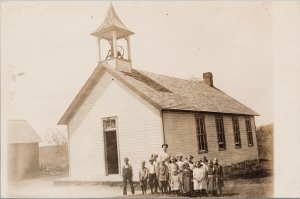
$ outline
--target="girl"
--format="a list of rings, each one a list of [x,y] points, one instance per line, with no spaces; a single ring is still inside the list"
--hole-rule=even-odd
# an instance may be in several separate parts
[[[179,196],[180,192],[180,186],[181,182],[180,177],[178,174],[178,171],[176,170],[175,169],[171,178],[171,187],[173,192],[178,196]]]
[[[188,196],[191,196],[192,190],[192,181],[193,175],[192,171],[189,167],[189,164],[188,163],[184,163],[183,168],[184,169],[183,172],[183,186],[184,190],[183,188],[184,193]]]
[[[200,161],[197,161],[195,165],[195,167],[193,171],[193,178],[194,186],[194,190],[198,197],[199,196],[201,195],[201,191],[203,188],[203,186],[205,182],[204,177],[205,179],[205,171],[202,166]]]

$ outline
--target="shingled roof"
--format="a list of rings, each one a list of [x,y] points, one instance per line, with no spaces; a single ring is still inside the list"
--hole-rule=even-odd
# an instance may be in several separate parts
[[[231,114],[254,115],[259,115],[257,113],[220,90],[215,87],[208,86],[203,82],[199,82],[176,78],[133,69],[131,73],[127,73],[116,70],[104,62],[102,62],[97,67],[89,79],[80,91],[68,109],[60,120],[58,124],[67,124],[69,120],[76,112],[85,97],[87,97],[92,90],[92,88],[100,78],[103,71],[107,71],[129,87],[129,88],[133,90],[143,98],[160,110],[177,110],[201,112],[226,113]]]
[[[37,143],[42,142],[42,140],[35,131],[26,120],[9,120],[7,123],[7,134],[8,142],[9,144],[24,143]]]
[[[124,34],[118,34],[117,37],[123,37],[124,35],[128,35],[133,34],[123,23],[118,16],[114,8],[111,4],[106,15],[106,17],[104,21],[97,29],[97,30],[92,33],[93,36],[96,36],[104,32],[106,32],[112,29],[117,29],[124,32]],[[104,36],[102,35],[102,37],[106,37]]]

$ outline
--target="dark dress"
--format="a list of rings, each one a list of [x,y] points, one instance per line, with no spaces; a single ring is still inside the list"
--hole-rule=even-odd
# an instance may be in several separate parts
[[[185,169],[183,172],[182,177],[183,175],[183,189],[184,193],[187,193],[192,191],[192,186],[193,182],[192,181],[193,177],[193,173],[191,169]]]

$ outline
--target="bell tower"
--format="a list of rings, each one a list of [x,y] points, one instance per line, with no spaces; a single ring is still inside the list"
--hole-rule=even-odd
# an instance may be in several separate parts
[[[131,73],[132,69],[131,60],[130,37],[134,33],[129,30],[121,21],[118,16],[114,8],[111,3],[105,19],[103,23],[99,27],[96,31],[91,34],[97,38],[99,57],[99,62],[107,62],[111,66],[123,72]],[[102,55],[103,51],[101,51],[101,41],[109,42],[110,48],[106,54]],[[126,39],[126,45],[127,54],[126,58],[124,55],[125,50],[123,46],[117,44],[118,40]]]

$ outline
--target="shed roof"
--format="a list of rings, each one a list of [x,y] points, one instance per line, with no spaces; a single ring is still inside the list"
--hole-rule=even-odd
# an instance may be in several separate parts
[[[9,120],[7,124],[7,133],[8,143],[12,144],[19,143],[37,143],[42,142],[42,140],[31,126],[26,120]]]
[[[199,82],[176,78],[133,69],[131,73],[122,72],[111,67],[103,61],[97,67],[87,82],[82,88],[60,120],[58,124],[67,124],[70,118],[74,115],[84,99],[89,95],[96,83],[100,79],[102,71],[107,71],[113,75],[143,98],[160,110],[179,110],[201,112],[226,113],[231,114],[254,115],[259,115],[257,113],[220,90],[215,87],[208,86],[203,82]]]

